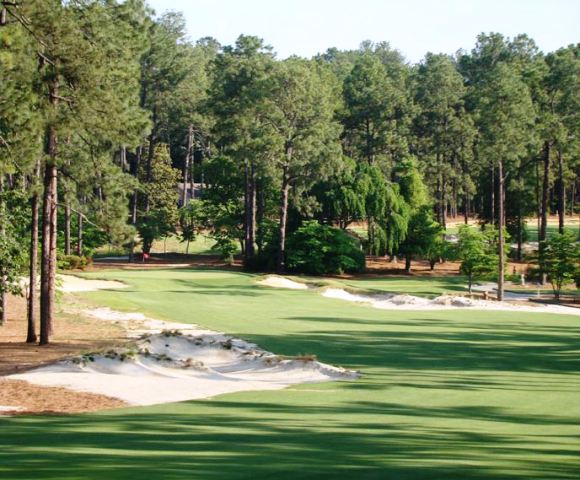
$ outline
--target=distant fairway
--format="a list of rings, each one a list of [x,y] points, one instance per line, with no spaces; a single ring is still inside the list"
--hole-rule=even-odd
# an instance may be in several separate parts
[[[243,337],[277,354],[313,353],[325,362],[361,370],[364,376],[358,381],[303,385],[279,391],[230,394],[213,399],[79,416],[5,418],[0,420],[0,479],[230,479],[253,478],[298,479],[308,478],[445,479],[578,478],[580,467],[580,316],[469,311],[383,311],[323,297],[312,291],[279,290],[256,286],[252,274],[182,269],[174,270],[97,272],[86,276],[121,280],[131,284],[128,289],[84,294],[89,301],[117,309],[142,312],[161,319],[196,323]],[[431,295],[462,289],[461,279],[399,279],[345,281],[356,288],[395,290],[416,294]]]

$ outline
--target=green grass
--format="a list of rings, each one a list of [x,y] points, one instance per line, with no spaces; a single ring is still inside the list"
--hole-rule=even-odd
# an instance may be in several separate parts
[[[173,253],[186,254],[187,242],[181,242],[180,236],[172,235],[164,239],[154,241],[151,250],[152,254],[167,253]],[[196,239],[189,244],[188,253],[192,255],[206,255],[211,254],[215,255],[219,253],[211,249],[215,244],[215,240],[205,235],[196,235]],[[126,256],[128,251],[106,245],[96,251],[95,258],[110,256]],[[140,251],[138,246],[135,251]]]
[[[365,376],[356,381],[303,385],[280,391],[230,394],[211,399],[143,408],[123,409],[97,415],[0,419],[0,479],[57,479],[280,479],[341,478],[412,479],[535,479],[578,478],[580,458],[580,316],[468,311],[383,311],[322,297],[314,291],[289,291],[256,287],[251,275],[218,271],[182,270],[98,272],[95,276],[119,279],[131,284],[128,289],[87,294],[89,301],[125,310],[138,310],[159,318],[195,323],[236,334],[279,354],[315,353],[321,361],[361,370]],[[430,295],[460,287],[460,281],[391,279],[347,282],[372,289],[393,288]]]
[[[170,236],[165,239],[159,240],[154,242],[151,250],[153,254],[158,253],[175,253],[186,254],[187,242],[181,242],[180,237],[176,236]],[[210,249],[215,245],[215,240],[205,235],[197,235],[194,241],[190,242],[188,252],[190,254],[204,255],[205,254],[216,254],[216,252]]]

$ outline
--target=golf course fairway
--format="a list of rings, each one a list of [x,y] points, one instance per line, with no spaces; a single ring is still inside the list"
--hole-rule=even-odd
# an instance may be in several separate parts
[[[110,270],[85,275],[89,277],[125,281],[129,288],[81,294],[86,303],[142,313],[154,318],[195,324],[241,337],[279,355],[315,354],[320,361],[361,371],[360,380],[300,385],[277,391],[238,393],[189,402],[109,411],[87,415],[0,418],[0,479],[141,479],[145,480],[270,478],[277,479],[341,478],[364,479],[574,479],[580,477],[580,316],[465,310],[436,311],[382,310],[322,297],[317,291],[285,290],[256,286],[256,276],[236,272],[186,269]],[[461,289],[460,279],[394,279],[382,282],[368,282],[373,289],[382,288],[404,293],[436,295]],[[348,280],[348,285],[365,289],[365,281]]]

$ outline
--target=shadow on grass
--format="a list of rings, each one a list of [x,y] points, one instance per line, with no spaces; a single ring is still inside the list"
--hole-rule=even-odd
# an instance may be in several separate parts
[[[518,405],[492,406],[483,404],[497,390],[522,390],[520,399],[540,391],[580,392],[580,328],[574,326],[510,322],[456,323],[438,318],[412,318],[405,320],[368,321],[358,318],[340,318],[341,331],[331,327],[339,320],[328,317],[293,316],[284,320],[306,322],[318,330],[275,335],[244,335],[250,340],[279,354],[315,353],[323,361],[363,370],[364,376],[358,381],[332,384],[299,386],[288,391],[228,396],[207,400],[90,416],[8,418],[0,420],[0,479],[166,479],[338,479],[342,478],[381,479],[575,479],[580,468],[577,419],[567,411],[557,412],[548,406],[540,417],[518,409]],[[474,406],[450,399],[447,405],[432,406],[424,389],[485,395]],[[414,392],[409,403],[397,397],[403,388]]]
[[[482,407],[468,408],[422,408],[390,403],[354,402],[336,407],[218,400],[174,404],[175,413],[139,414],[112,414],[105,416],[90,416],[14,419],[1,420],[2,436],[0,443],[0,474],[3,479],[27,478],[44,479],[119,479],[140,478],[169,480],[187,478],[205,479],[270,478],[290,479],[299,478],[394,478],[411,479],[574,478],[574,469],[580,466],[573,447],[539,448],[533,438],[498,433],[470,431],[446,423],[436,424],[424,422],[434,418],[499,422],[530,422],[528,418],[506,414],[499,409]],[[546,418],[540,425],[559,425],[562,420]],[[573,440],[562,434],[562,440]]]

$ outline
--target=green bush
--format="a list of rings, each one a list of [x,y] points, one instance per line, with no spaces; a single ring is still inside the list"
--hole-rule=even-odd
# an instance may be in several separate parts
[[[232,264],[234,260],[234,256],[237,252],[238,248],[236,244],[232,239],[227,236],[219,235],[214,236],[216,242],[214,246],[211,247],[212,250],[220,252],[221,258],[228,264]]]
[[[365,269],[365,258],[359,240],[338,229],[325,225],[321,225],[314,221],[305,222],[305,224],[289,236],[287,243],[286,265],[289,271],[300,273],[317,274],[340,274],[346,272],[359,272]]]
[[[57,260],[58,268],[62,270],[75,270],[80,269],[82,270],[92,263],[92,259],[90,257],[73,255],[69,255],[59,254]]]

